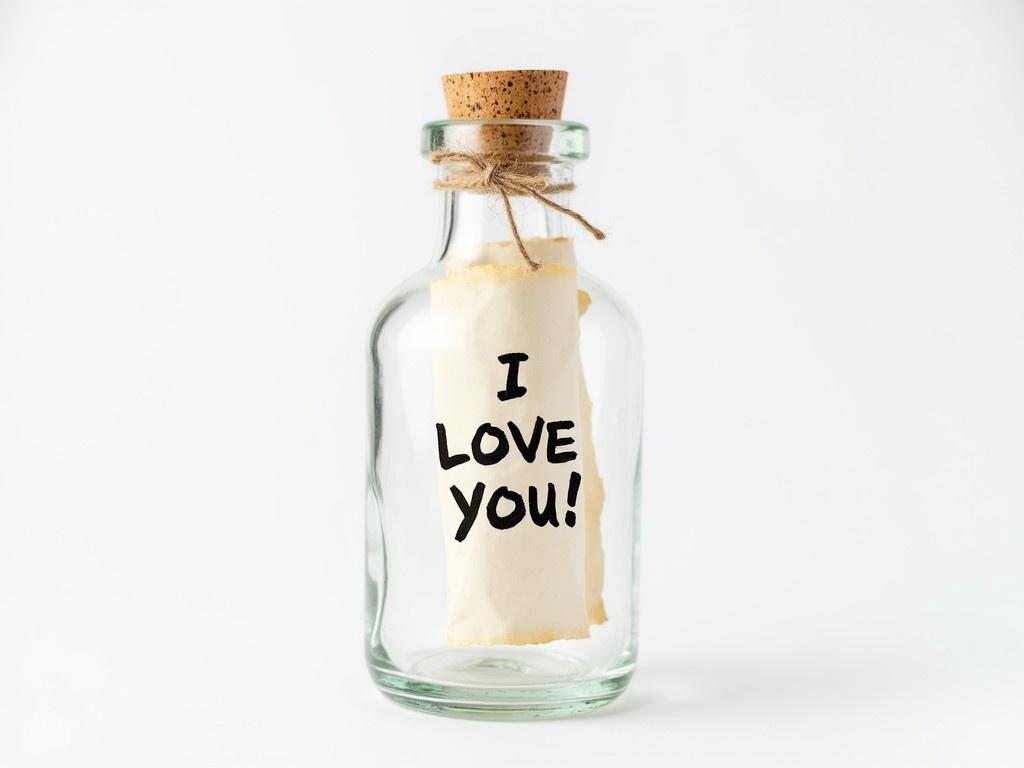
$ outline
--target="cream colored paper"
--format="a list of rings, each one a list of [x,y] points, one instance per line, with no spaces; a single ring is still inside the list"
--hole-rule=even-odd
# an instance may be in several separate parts
[[[580,433],[583,485],[585,490],[586,541],[585,564],[588,614],[591,625],[605,623],[607,617],[603,601],[604,559],[600,522],[605,499],[603,483],[599,473],[593,438],[592,415],[593,407],[581,366],[580,375]],[[515,266],[523,264],[521,256],[513,241],[486,243],[454,249],[449,262],[451,272],[471,266],[489,264]],[[527,239],[526,243],[532,259],[543,264],[558,264],[575,267],[576,261],[572,241],[568,238]],[[590,296],[584,290],[578,290],[579,317],[584,315],[591,303]]]
[[[580,378],[580,427],[583,486],[586,492],[585,499],[586,539],[585,566],[588,613],[590,624],[601,624],[607,620],[603,599],[604,559],[600,525],[605,496],[603,482],[599,474],[594,443],[592,422],[593,406],[581,367]],[[578,295],[580,318],[590,305],[590,297],[585,291],[579,290]]]
[[[486,422],[505,429],[512,420],[529,439],[538,415],[548,421],[573,421],[573,429],[559,433],[575,440],[561,450],[576,450],[575,460],[551,465],[546,459],[548,433],[544,430],[535,461],[527,464],[509,435],[510,451],[499,463],[484,467],[472,459],[438,473],[448,567],[449,644],[453,645],[544,642],[589,636],[589,624],[605,620],[600,594],[602,578],[600,536],[597,524],[603,494],[597,477],[589,426],[589,402],[579,371],[578,318],[584,294],[578,297],[574,267],[553,260],[572,262],[571,243],[560,240],[528,241],[532,256],[546,265],[534,273],[524,268],[512,244],[495,243],[454,254],[448,277],[431,283],[432,309],[435,329],[434,378],[437,421],[444,425],[449,454],[467,453],[477,427]],[[532,485],[543,509],[549,483],[554,484],[557,526],[537,526],[529,513],[512,528],[497,530],[488,521],[485,508],[492,492],[503,485],[527,498]],[[520,364],[519,383],[528,389],[523,397],[500,401],[496,393],[505,387],[508,367],[497,359],[508,352],[525,352],[530,358]],[[450,487],[456,486],[466,501],[471,500],[477,483],[484,483],[483,501],[465,539],[454,538],[465,517]],[[574,506],[567,505],[570,473],[579,472],[584,478]],[[514,506],[505,498],[497,506],[503,515]],[[567,525],[566,511],[575,511],[575,526]],[[594,488],[597,503],[587,497],[587,486]]]

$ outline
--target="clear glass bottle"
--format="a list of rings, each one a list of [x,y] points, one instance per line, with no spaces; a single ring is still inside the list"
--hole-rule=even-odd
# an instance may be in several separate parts
[[[561,716],[600,707],[621,694],[630,679],[637,656],[637,593],[642,382],[640,338],[631,314],[613,291],[584,271],[577,270],[578,288],[590,301],[579,320],[579,363],[592,403],[592,447],[605,490],[599,537],[604,557],[603,602],[608,619],[590,627],[589,637],[531,644],[466,645],[453,648],[446,637],[446,537],[439,508],[435,399],[431,382],[433,333],[430,283],[450,273],[453,261],[478,258],[480,243],[496,243],[514,255],[504,204],[494,192],[443,190],[440,246],[434,260],[402,283],[384,305],[372,327],[369,343],[369,449],[366,519],[366,653],[371,674],[381,691],[404,705],[438,713],[497,719]],[[488,130],[532,131],[529,163],[541,163],[550,180],[571,187],[573,164],[588,156],[588,128],[573,122],[538,120],[448,120],[424,126],[423,153],[480,146]],[[572,252],[565,228],[577,226],[566,217],[524,194],[510,199],[519,231],[526,244],[553,241]],[[603,245],[589,248],[605,264],[611,264]],[[455,163],[440,163],[439,179],[447,179]],[[561,205],[568,206],[568,191],[549,196]]]

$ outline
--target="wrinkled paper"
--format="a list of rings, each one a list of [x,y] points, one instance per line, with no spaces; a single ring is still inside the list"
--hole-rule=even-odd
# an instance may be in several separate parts
[[[433,372],[438,440],[438,479],[447,564],[448,641],[451,646],[538,643],[588,637],[590,624],[603,622],[603,557],[599,528],[604,495],[594,453],[591,423],[592,406],[579,365],[579,317],[590,301],[578,288],[571,241],[561,238],[526,241],[532,257],[543,264],[536,272],[526,268],[512,243],[489,243],[456,251],[449,260],[448,275],[431,283],[431,303],[434,331]]]

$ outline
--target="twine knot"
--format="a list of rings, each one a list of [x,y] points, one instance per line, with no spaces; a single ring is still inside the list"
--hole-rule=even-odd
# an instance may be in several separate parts
[[[599,241],[605,239],[605,234],[591,224],[580,214],[557,203],[542,193],[553,193],[574,189],[573,183],[551,184],[544,169],[534,170],[538,164],[513,160],[507,161],[478,153],[437,150],[431,154],[430,159],[435,165],[447,161],[462,162],[469,166],[449,175],[447,179],[435,181],[434,186],[439,189],[493,192],[499,195],[503,202],[510,229],[517,248],[532,270],[538,269],[541,265],[530,257],[518,231],[511,206],[509,196],[515,194],[530,196],[542,204],[575,220]]]

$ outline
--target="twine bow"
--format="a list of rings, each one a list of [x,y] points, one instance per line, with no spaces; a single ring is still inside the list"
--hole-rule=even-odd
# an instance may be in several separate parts
[[[575,220],[599,241],[605,239],[605,234],[591,224],[580,214],[559,204],[543,194],[571,190],[575,186],[571,183],[551,184],[544,169],[533,172],[529,170],[539,164],[520,161],[510,161],[478,153],[438,150],[431,154],[430,159],[435,165],[448,161],[461,162],[468,166],[450,174],[448,178],[434,182],[435,188],[486,192],[494,192],[501,197],[514,241],[520,253],[533,271],[542,266],[530,257],[518,231],[509,198],[513,194],[528,195],[544,205]]]

